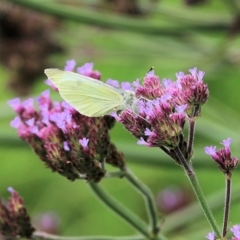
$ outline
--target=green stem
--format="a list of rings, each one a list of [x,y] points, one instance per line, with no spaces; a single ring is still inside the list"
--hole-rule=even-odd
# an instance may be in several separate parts
[[[188,135],[187,150],[188,158],[187,156],[187,161],[190,161],[192,154],[194,141],[195,127],[196,120],[195,119],[199,114],[199,113],[201,109],[199,106],[195,106],[192,115],[189,119],[189,128]]]
[[[209,223],[215,233],[217,237],[221,239],[221,235],[217,224],[215,219],[206,201],[200,186],[199,184],[193,168],[188,163],[184,157],[182,153],[178,147],[174,149],[176,154],[177,155],[179,160],[182,164],[182,165],[194,191],[197,198]]]
[[[113,28],[122,29],[132,31],[150,33],[154,34],[157,32],[162,32],[172,34],[169,30],[159,28],[159,23],[155,23],[144,20],[145,21],[139,21],[139,19],[129,18],[124,17],[114,14],[106,14],[106,12],[101,13],[97,11],[93,11],[86,8],[76,7],[72,7],[66,4],[54,2],[55,1],[23,0],[7,0],[10,2],[24,6],[29,7],[33,9],[59,17],[62,19],[64,18],[70,20],[87,24],[90,24]]]
[[[124,172],[120,171],[116,172],[106,172],[105,176],[103,177],[106,178],[120,178],[124,177]]]
[[[226,237],[228,226],[228,221],[230,209],[231,193],[231,173],[225,175],[226,177],[226,184],[225,201],[224,211],[223,222],[223,229],[222,234],[223,238]]]
[[[88,24],[93,24],[116,29],[120,29],[137,32],[148,34],[162,34],[174,36],[184,36],[183,32],[187,30],[195,29],[202,29],[211,30],[214,28],[216,32],[215,23],[211,23],[212,20],[209,16],[209,20],[206,24],[202,24],[202,18],[198,23],[194,24],[187,19],[186,21],[181,21],[181,25],[180,22],[177,27],[173,24],[166,27],[161,26],[158,21],[152,21],[145,18],[142,19],[118,16],[115,14],[106,14],[106,12],[102,12],[92,11],[85,8],[77,7],[72,7],[66,4],[60,4],[59,2],[39,0],[7,0],[10,2],[20,5],[24,6],[59,17],[62,19],[64,18],[70,20]],[[223,23],[219,23],[222,28],[227,29],[227,21]],[[172,19],[171,15],[169,18]],[[176,13],[174,16],[176,17]]]
[[[157,235],[160,229],[159,227],[158,210],[155,201],[154,197],[150,189],[142,182],[126,167],[124,170],[125,174],[125,178],[137,189],[144,198],[146,205],[148,215],[152,231],[153,235]]]
[[[141,236],[136,236],[120,237],[110,236],[112,237],[106,236],[97,236],[79,237],[75,237],[61,236],[50,234],[44,232],[38,231],[37,231],[33,233],[32,239],[42,239],[59,240],[144,240],[145,238]]]
[[[133,227],[139,232],[144,235],[147,239],[151,239],[151,236],[148,230],[146,223],[145,223],[137,216],[131,211],[114,199],[97,184],[90,182],[89,185],[92,190],[106,205],[120,216]]]
[[[194,139],[195,127],[195,123],[194,119],[190,119],[189,122],[189,126],[188,137],[187,150],[188,156],[189,158],[192,154],[193,145]],[[187,159],[188,161],[191,159]]]

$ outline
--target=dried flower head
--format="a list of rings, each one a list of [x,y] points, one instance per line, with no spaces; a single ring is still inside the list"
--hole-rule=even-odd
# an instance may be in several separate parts
[[[0,200],[0,234],[7,237],[14,237],[31,238],[32,234],[35,230],[31,224],[29,214],[28,216],[27,210],[24,206],[24,204],[23,200],[20,196],[14,189],[10,188],[9,187],[8,191],[12,194],[7,203],[7,205],[3,204]]]

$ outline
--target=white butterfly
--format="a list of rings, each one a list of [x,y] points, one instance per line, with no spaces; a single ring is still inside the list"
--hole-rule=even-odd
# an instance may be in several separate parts
[[[118,89],[110,85],[104,83],[98,80],[75,73],[74,72],[64,71],[57,69],[45,69],[45,73],[48,77],[58,89],[60,94],[64,100],[82,114],[91,117],[97,117],[109,114],[118,110],[133,109],[137,99],[134,91]]]

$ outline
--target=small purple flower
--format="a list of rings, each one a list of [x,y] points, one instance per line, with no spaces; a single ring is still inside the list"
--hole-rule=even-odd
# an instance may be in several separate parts
[[[87,76],[91,71],[92,73],[93,67],[93,63],[89,62],[91,63],[86,63],[80,67],[77,68],[77,72],[82,75],[86,75]]]
[[[8,187],[7,191],[8,190],[11,194],[12,193],[15,191],[12,187]]]
[[[109,79],[106,81],[106,84],[108,84],[114,87],[119,88],[120,88],[120,85],[118,81],[117,80]]]
[[[121,84],[121,88],[124,90],[129,90],[133,91],[133,89],[130,83],[128,82],[122,82]]]
[[[153,134],[153,130],[152,132],[149,128],[146,128],[145,133],[144,131],[145,136],[151,136]]]
[[[63,101],[62,103],[61,101],[61,106],[66,109],[73,109],[67,102]]]
[[[208,146],[204,148],[206,154],[212,156],[213,157],[217,157],[216,152],[216,146]]]
[[[215,240],[215,233],[213,232],[211,232],[207,234],[206,237],[208,240]]]
[[[169,100],[171,100],[172,97],[170,92],[168,92],[164,94],[160,97],[160,101],[163,103],[164,103]]]
[[[34,125],[35,119],[33,118],[29,119],[25,122],[29,127],[35,126]]]
[[[50,121],[49,116],[50,118],[50,113],[47,111],[42,111],[41,116],[42,114],[42,123],[43,123],[48,126],[49,124],[50,126]]]
[[[193,67],[195,68],[189,69],[189,71],[191,74],[196,80],[197,76],[197,67]]]
[[[179,81],[186,75],[182,72],[178,72],[180,73],[176,73],[177,81]]]
[[[201,71],[199,71],[198,74],[198,81],[202,82],[202,80],[205,74],[205,72]]]
[[[23,102],[22,103],[23,107],[27,109],[27,110],[32,109],[34,109],[34,99],[32,98],[30,98],[28,99]]]
[[[39,107],[43,106],[44,105],[50,107],[51,102],[52,104],[50,97],[50,90],[48,90],[50,89],[46,90],[43,92],[41,94],[37,99],[37,100]]]
[[[65,67],[64,68],[65,71],[69,71],[73,72],[76,65],[76,64],[75,60],[68,60],[66,63]]]
[[[139,79],[135,79],[137,80],[133,81],[132,85],[137,88],[138,87],[140,86],[140,80]]]
[[[227,139],[222,141],[221,143],[224,145],[226,153],[227,154],[229,155],[230,153],[230,145],[232,141],[232,139],[230,138]]]
[[[149,142],[148,144],[143,138],[142,136],[137,142],[138,145],[142,145],[149,146]]]
[[[19,116],[17,116],[10,122],[10,126],[17,129],[21,127],[19,126],[22,126],[23,125],[21,120]]]
[[[63,143],[63,147],[65,151],[70,151],[70,148],[67,141],[64,141]]]
[[[171,79],[165,79],[165,77],[162,81],[162,82],[166,89],[169,89],[172,85],[173,83]]]
[[[29,128],[29,132],[33,133],[34,134],[39,137],[43,138],[43,137],[40,131],[39,132],[38,126],[33,126]]]
[[[88,145],[89,139],[88,139],[84,137],[85,138],[80,139],[79,142],[80,144],[85,150],[88,149]]]
[[[176,106],[175,110],[176,108],[176,112],[180,113],[184,113],[187,107],[187,104],[183,104],[185,105],[177,106]]]
[[[49,86],[55,91],[57,92],[58,90],[58,88],[54,85],[50,79],[48,79],[44,81],[45,84]]]
[[[22,104],[20,98],[14,98],[16,99],[9,100],[8,103],[9,106],[13,108],[12,109],[17,113],[20,113],[23,107],[22,108]]]
[[[77,68],[77,72],[82,75],[90,77],[96,79],[100,79],[101,75],[98,71],[93,71],[93,63],[86,63],[82,66]]]

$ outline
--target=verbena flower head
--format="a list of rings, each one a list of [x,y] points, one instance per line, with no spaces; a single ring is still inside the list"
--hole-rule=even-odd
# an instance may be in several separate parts
[[[224,146],[224,148],[217,150],[216,151],[216,146],[208,146],[204,148],[206,154],[210,155],[216,162],[218,165],[220,170],[224,173],[228,174],[230,173],[237,167],[239,160],[238,158],[234,157],[231,156],[230,143],[231,145],[231,138],[226,139],[228,140],[223,140],[222,143]]]
[[[113,126],[115,121],[113,117],[107,116],[96,118],[90,118],[80,114],[66,102],[52,102],[49,91],[44,91],[37,99],[38,109],[33,106],[33,98],[22,103],[17,99],[8,102],[18,115],[11,123],[11,126],[18,130],[19,137],[26,141],[45,164],[55,172],[57,172],[71,180],[83,178],[89,181],[98,182],[105,174],[105,169],[103,169],[103,161],[120,168],[124,166],[123,158],[122,154],[117,151],[115,146],[110,142],[109,131]],[[92,63],[82,68],[88,74],[92,76],[90,72],[92,68]],[[74,64],[70,62],[67,67]],[[94,70],[93,74],[97,75]]]
[[[19,195],[12,187],[8,189],[11,194],[11,196],[8,201],[5,205],[0,199],[0,234],[7,237],[14,238],[20,238],[18,237],[27,238],[31,238],[32,234],[33,233],[35,229],[34,228],[31,224],[29,214],[28,216],[27,210],[24,206],[24,204],[23,200]]]
[[[126,129],[132,133],[138,139],[138,144],[150,147],[159,147],[168,151],[168,154],[175,158],[174,153],[171,153],[171,149],[178,147],[185,153],[186,143],[183,132],[186,120],[195,120],[199,115],[201,110],[201,106],[207,101],[209,94],[207,86],[202,80],[204,73],[195,68],[190,70],[190,74],[178,73],[176,82],[168,79],[160,80],[158,76],[156,76],[153,70],[145,75],[142,86],[137,79],[132,85],[138,99],[135,109],[128,109],[121,112],[116,118],[116,120],[122,123]],[[115,82],[114,81],[114,85],[120,85]]]

